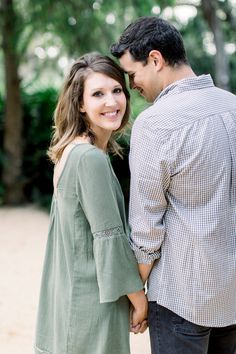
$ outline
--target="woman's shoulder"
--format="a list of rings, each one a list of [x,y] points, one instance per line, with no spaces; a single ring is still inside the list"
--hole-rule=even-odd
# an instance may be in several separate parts
[[[92,165],[93,166],[103,166],[104,168],[109,165],[108,164],[108,155],[105,154],[102,150],[91,144],[77,144],[73,149],[71,156],[72,161],[77,162],[76,164],[81,167],[83,165],[88,168]]]
[[[72,154],[78,157],[85,158],[97,158],[105,160],[107,159],[107,155],[100,149],[93,145],[89,143],[85,143],[87,144],[76,144],[73,149]]]

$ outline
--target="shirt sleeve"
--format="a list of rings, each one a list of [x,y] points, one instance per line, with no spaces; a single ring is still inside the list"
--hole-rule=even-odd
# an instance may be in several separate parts
[[[136,258],[139,263],[151,264],[155,260],[160,258],[161,252],[161,246],[165,236],[165,229],[164,216],[168,206],[166,194],[171,179],[170,165],[168,161],[168,155],[166,146],[169,138],[163,133],[159,134],[151,129],[141,121],[136,121],[133,129],[131,139],[130,159],[131,181],[129,222],[131,227],[131,246],[135,253]]]
[[[121,296],[141,290],[143,286],[138,270],[137,263],[133,252],[129,244],[128,236],[125,233],[117,201],[116,193],[114,189],[111,172],[107,158],[103,153],[96,149],[91,149],[81,157],[78,167],[78,184],[80,191],[81,201],[81,205],[88,221],[94,238],[94,257],[96,266],[97,278],[101,303],[115,301]]]

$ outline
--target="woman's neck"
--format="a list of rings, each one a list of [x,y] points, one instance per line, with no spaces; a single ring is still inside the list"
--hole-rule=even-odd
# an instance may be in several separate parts
[[[98,138],[95,142],[95,146],[96,146],[100,149],[104,151],[106,153],[107,153],[107,149],[108,141],[104,142],[105,141],[99,141]]]
[[[102,150],[106,153],[107,151],[107,147],[109,139],[108,137],[105,141],[104,137],[103,139],[99,139],[99,137],[96,137],[96,142],[95,140],[94,145],[98,148]],[[71,143],[79,143],[77,144],[86,143],[90,143],[91,145],[91,140],[88,136],[84,135],[80,136],[75,137]]]

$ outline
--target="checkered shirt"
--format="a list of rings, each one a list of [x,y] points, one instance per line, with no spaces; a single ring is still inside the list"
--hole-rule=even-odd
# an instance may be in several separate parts
[[[192,322],[203,326],[220,327],[236,324],[236,98],[233,94],[215,87],[209,74],[178,81],[167,87],[157,98],[154,104],[141,113],[135,122],[132,130],[130,158],[131,180],[130,210],[131,244],[139,263],[154,263],[148,284],[148,299],[156,302]]]

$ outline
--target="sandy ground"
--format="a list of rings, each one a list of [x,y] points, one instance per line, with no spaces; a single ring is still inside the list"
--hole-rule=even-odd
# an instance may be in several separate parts
[[[1,354],[29,354],[33,353],[33,342],[37,307],[41,274],[49,220],[48,214],[40,210],[34,206],[29,206],[14,208],[0,208],[0,348]],[[150,349],[147,330],[143,335],[131,335],[131,342],[132,354],[150,354]]]

